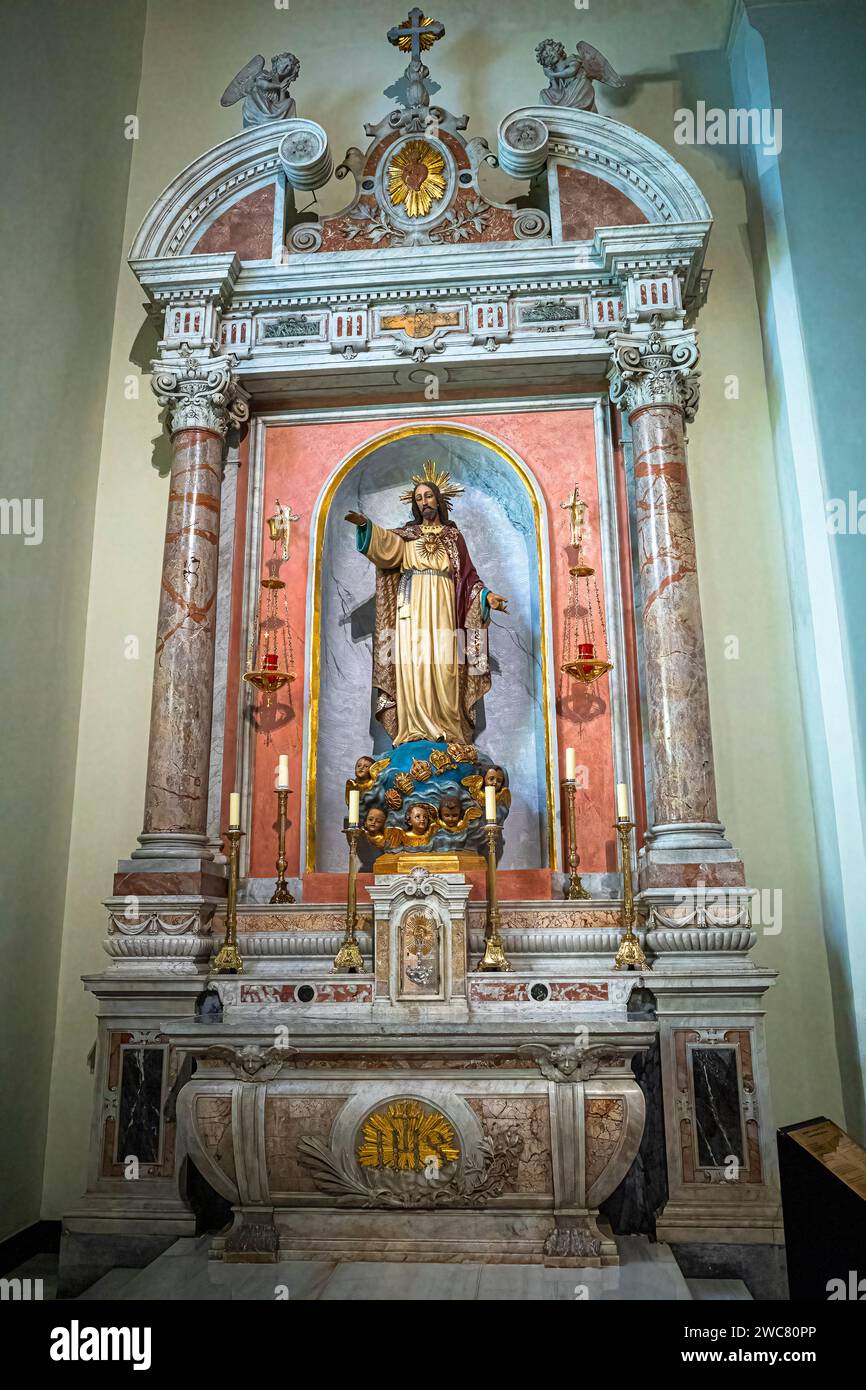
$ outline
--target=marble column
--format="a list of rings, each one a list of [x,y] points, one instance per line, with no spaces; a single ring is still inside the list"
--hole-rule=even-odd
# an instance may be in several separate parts
[[[632,434],[634,469],[634,496],[645,663],[651,795],[650,827],[639,867],[642,888],[689,886],[737,887],[744,883],[742,863],[726,839],[718,816],[707,676],[684,427],[696,411],[698,350],[694,335],[677,327],[667,331],[656,322],[630,333],[613,336],[614,358],[610,371],[612,400],[627,412]]]
[[[160,404],[169,407],[172,457],[154,671],[144,824],[135,859],[212,860],[207,831],[210,734],[212,717],[221,486],[225,437],[231,425],[239,426],[249,415],[247,397],[233,377],[231,358],[197,360],[192,354],[181,365],[154,363],[153,387]]]

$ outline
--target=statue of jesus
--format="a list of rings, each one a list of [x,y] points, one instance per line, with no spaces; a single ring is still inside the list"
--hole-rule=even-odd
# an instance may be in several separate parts
[[[400,497],[411,504],[413,522],[394,530],[384,529],[359,512],[348,512],[346,521],[357,527],[357,547],[377,567],[373,681],[379,692],[375,714],[396,746],[418,740],[466,745],[473,743],[476,702],[491,688],[485,633],[492,609],[507,612],[507,600],[485,587],[477,574],[461,532],[450,519],[451,499],[464,491],[429,459],[421,476],[413,476],[413,487]]]

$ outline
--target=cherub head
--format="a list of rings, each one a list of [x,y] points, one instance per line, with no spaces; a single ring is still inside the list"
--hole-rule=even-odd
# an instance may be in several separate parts
[[[386,822],[386,816],[385,812],[381,807],[371,806],[367,811],[365,816],[363,828],[368,837],[379,836],[383,834]]]
[[[446,830],[456,831],[462,817],[462,806],[459,796],[452,796],[441,797],[438,808],[440,821]]]
[[[300,61],[295,55],[289,52],[285,52],[273,56],[271,60],[272,73],[277,78],[294,82],[299,75],[300,67]]]
[[[501,791],[505,783],[505,775],[501,766],[492,766],[486,770],[484,777],[484,785],[494,787],[497,794]]]
[[[369,780],[370,769],[373,765],[374,759],[369,756],[365,755],[358,758],[355,765],[355,780],[362,782]]]
[[[538,62],[545,70],[556,67],[567,60],[567,52],[560,41],[546,39],[536,46],[535,55]]]
[[[405,818],[408,829],[415,834],[425,834],[430,827],[432,820],[432,809],[427,805],[421,802],[416,802],[407,809]]]

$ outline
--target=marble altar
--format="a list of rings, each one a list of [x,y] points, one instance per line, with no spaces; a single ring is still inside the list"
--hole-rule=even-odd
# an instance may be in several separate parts
[[[324,128],[288,112],[252,125],[192,162],[154,202],[135,238],[129,261],[162,327],[152,381],[170,432],[172,452],[143,831],[107,898],[106,969],[84,979],[98,1009],[88,1193],[65,1217],[61,1275],[69,1292],[115,1262],[140,1263],[196,1229],[187,1180],[191,1163],[232,1207],[232,1222],[210,1242],[214,1260],[487,1260],[600,1266],[617,1261],[610,1204],[625,1181],[637,1182],[645,1220],[660,1240],[774,1246],[782,1235],[762,1017],[773,974],[756,962],[745,869],[718,816],[685,431],[698,403],[698,330],[712,213],[687,171],[644,134],[586,109],[546,103],[508,113],[499,126],[498,161],[516,181],[512,202],[490,201],[478,181],[488,143],[463,135],[468,119],[432,105],[418,37],[427,23],[416,10],[391,40],[410,53],[403,104],[366,128],[370,143],[340,166],[356,186],[337,216],[298,215],[292,190],[322,186],[332,170]],[[327,542],[349,499],[374,494],[425,457],[431,434],[478,504],[482,552],[495,533],[511,574],[525,578],[526,598],[493,633],[503,697],[478,720],[477,756],[507,769],[512,803],[499,879],[507,973],[479,972],[485,927],[484,879],[471,871],[362,873],[359,884],[358,974],[331,968],[346,926],[345,787],[359,756],[382,757],[369,700],[369,599]],[[561,681],[561,617],[568,585],[568,526],[560,504],[577,480],[594,517],[586,549],[598,573],[613,670],[594,691]],[[266,518],[280,496],[298,518],[283,570],[296,679],[267,706],[240,677],[257,628]],[[648,970],[615,972],[623,899],[613,831],[615,782],[629,783],[638,835],[638,933]],[[565,745],[576,746],[585,775],[576,815],[587,903],[564,901],[559,785]],[[225,928],[228,794],[238,789],[243,840],[237,926],[243,975],[217,975],[212,964]],[[286,755],[292,787],[286,849],[293,904],[268,903],[274,857],[274,763]],[[483,466],[492,457],[508,488],[493,488]],[[641,1082],[651,1052],[661,1088]],[[651,1193],[632,1171],[659,1175]]]

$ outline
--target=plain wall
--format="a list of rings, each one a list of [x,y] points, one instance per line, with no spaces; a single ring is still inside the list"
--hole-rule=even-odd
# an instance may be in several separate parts
[[[863,473],[858,443],[866,426],[866,405],[850,387],[844,364],[863,359],[866,331],[849,307],[864,297],[866,278],[858,245],[866,197],[852,171],[861,164],[866,97],[861,79],[866,52],[866,8],[845,0],[801,0],[792,26],[790,7],[779,0],[746,0],[737,12],[728,49],[738,106],[774,109],[781,114],[783,139],[778,159],[746,145],[741,150],[757,296],[762,322],[766,368],[802,696],[807,715],[804,730],[816,827],[823,917],[833,999],[834,1022],[848,1126],[857,1139],[866,1141],[866,965],[862,950],[863,901],[866,896],[866,787],[863,679],[866,669],[866,517],[857,518]],[[843,533],[828,524],[828,507],[854,495],[853,529]]]
[[[0,595],[3,655],[0,664],[0,766],[3,780],[2,885],[3,959],[3,1111],[0,1239],[28,1225],[40,1216],[49,1095],[72,809],[94,516],[110,348],[121,257],[131,149],[122,122],[136,106],[145,12],[144,0],[88,0],[87,5],[41,0],[2,6],[5,72],[0,93],[6,171],[3,194],[4,309],[0,371],[3,428],[0,483],[2,498],[42,501],[43,543],[25,545],[23,535],[0,535]],[[73,1037],[55,1039],[73,1074],[82,1072],[89,1044],[79,1028]]]
[[[508,111],[536,100],[544,81],[533,48],[544,37],[589,38],[633,84],[624,95],[599,90],[599,109],[646,132],[674,153],[699,183],[716,216],[708,263],[715,270],[710,300],[701,317],[703,403],[691,432],[691,465],[721,815],[746,861],[750,884],[785,899],[782,931],[762,934],[754,956],[783,972],[768,1001],[770,1065],[777,1123],[824,1113],[844,1123],[818,887],[817,859],[759,324],[738,161],[730,152],[674,144],[674,113],[686,99],[729,92],[725,52],[731,5],[714,0],[663,0],[646,5],[614,0],[581,13],[563,0],[491,5],[484,0],[442,0],[435,11],[448,33],[426,58],[444,106],[471,117],[467,136],[483,135],[494,145],[497,124]],[[137,400],[124,393],[125,377],[155,351],[155,333],[145,323],[139,287],[125,270],[118,286],[101,453],[57,1028],[43,1215],[56,1217],[84,1188],[91,1082],[83,1060],[94,1037],[94,1005],[81,988],[80,974],[103,969],[104,908],[115,860],[128,854],[141,828],[153,653],[166,503],[165,448],[146,378]],[[302,61],[297,110],[325,126],[337,161],[348,145],[366,145],[362,127],[391,109],[381,91],[399,78],[404,64],[384,36],[400,16],[391,1],[293,0],[288,11],[248,0],[150,0],[139,97],[140,139],[135,143],[124,237],[127,248],[148,206],[185,164],[240,129],[240,110],[221,111],[218,96],[250,55],[292,49]],[[318,196],[332,210],[346,201],[346,186],[335,183]],[[124,658],[124,641],[133,634],[141,646],[138,660]],[[725,391],[732,374],[740,385],[734,400]]]

